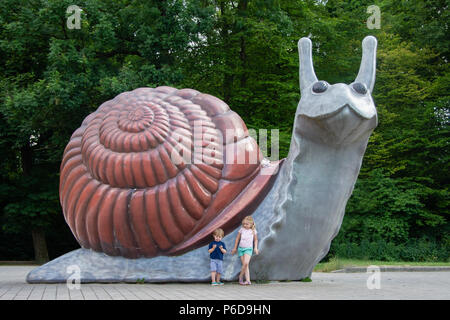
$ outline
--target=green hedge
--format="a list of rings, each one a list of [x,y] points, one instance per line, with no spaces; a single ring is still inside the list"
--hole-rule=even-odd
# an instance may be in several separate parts
[[[333,242],[331,246],[330,251],[325,259],[325,261],[334,256],[339,258],[358,259],[370,260],[389,261],[419,262],[423,261],[432,262],[446,262],[450,261],[450,246],[447,242],[441,243],[425,238],[419,239],[409,239],[406,243],[396,244],[382,239],[374,241],[363,240],[359,243]]]

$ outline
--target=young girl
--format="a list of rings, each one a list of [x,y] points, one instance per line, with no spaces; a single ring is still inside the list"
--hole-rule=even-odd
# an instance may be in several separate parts
[[[251,285],[250,279],[249,264],[251,257],[253,253],[258,254],[258,242],[257,233],[254,221],[251,216],[246,216],[242,222],[242,228],[238,232],[235,243],[234,247],[231,253],[235,254],[237,250],[242,263],[241,271],[239,277],[239,283],[242,285]],[[243,280],[245,274],[245,283]],[[239,243],[239,248],[237,248]]]

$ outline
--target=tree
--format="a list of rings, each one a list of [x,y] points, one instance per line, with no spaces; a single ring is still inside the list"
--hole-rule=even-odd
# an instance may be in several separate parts
[[[0,105],[0,150],[4,155],[0,173],[0,234],[35,234],[35,249],[43,248],[44,235],[52,237],[58,234],[73,240],[63,220],[58,199],[59,167],[63,151],[71,135],[87,115],[97,109],[100,104],[122,92],[145,86],[171,85],[179,88],[190,87],[219,97],[241,116],[250,129],[280,129],[280,158],[288,154],[294,115],[299,99],[297,40],[306,36],[313,40],[313,59],[318,78],[333,83],[352,83],[360,66],[362,38],[370,34],[378,37],[377,79],[373,95],[379,115],[379,125],[371,136],[354,193],[349,202],[340,237],[356,242],[373,237],[399,242],[427,235],[450,245],[448,217],[448,129],[450,73],[448,67],[448,2],[443,0],[421,1],[382,0],[377,3],[381,10],[381,29],[368,29],[366,23],[368,17],[367,8],[374,1],[364,0],[293,1],[237,0],[173,0],[169,1],[123,0],[81,0],[76,3],[82,10],[80,29],[67,29],[67,8],[75,3],[68,0],[2,0],[0,4]],[[36,260],[46,260],[45,250],[36,251]]]
[[[2,206],[2,231],[12,233],[29,232],[33,234],[36,260],[42,262],[48,259],[44,232],[51,232],[56,215],[62,215],[58,199],[58,173],[63,150],[71,135],[87,115],[95,110],[100,104],[121,92],[139,87],[172,84],[180,80],[181,75],[177,60],[191,42],[195,42],[209,23],[207,9],[201,9],[199,1],[169,1],[78,1],[78,5],[81,9],[81,29],[68,29],[66,23],[69,15],[66,11],[73,1],[36,0],[19,1],[8,0],[0,2],[0,79],[3,90],[0,94],[0,132],[2,136],[0,146],[5,155],[5,169],[1,171],[0,202]]]
[[[377,79],[373,96],[377,106],[379,118],[379,125],[371,136],[363,163],[361,173],[353,195],[349,202],[343,228],[355,239],[354,235],[358,234],[358,242],[365,237],[370,238],[374,235],[400,243],[404,238],[392,237],[390,232],[384,228],[388,225],[392,227],[401,226],[402,234],[410,238],[418,238],[426,235],[441,242],[448,241],[448,165],[449,161],[448,146],[449,129],[448,127],[449,99],[448,65],[441,63],[446,51],[441,42],[436,44],[412,33],[405,25],[411,26],[411,21],[424,21],[423,17],[428,15],[420,11],[428,6],[421,2],[416,2],[399,14],[398,8],[405,8],[405,3],[385,1],[382,8],[384,25],[383,30],[378,33]],[[370,232],[363,232],[362,226],[369,223],[373,226]],[[437,27],[433,22],[426,22],[424,28]],[[376,181],[385,182],[375,187]],[[379,205],[374,206],[374,198]],[[432,37],[438,35],[443,33],[437,32]]]

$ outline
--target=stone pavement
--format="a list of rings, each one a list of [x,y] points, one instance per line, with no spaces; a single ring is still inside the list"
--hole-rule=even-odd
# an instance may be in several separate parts
[[[370,280],[369,287],[375,287],[369,290],[367,283],[369,278],[375,274],[361,273],[312,273],[312,282],[279,282],[257,283],[244,287],[234,283],[227,283],[223,286],[212,286],[206,283],[136,284],[119,283],[115,284],[80,284],[80,289],[69,289],[66,284],[29,284],[25,282],[26,274],[36,266],[0,266],[0,300],[169,300],[299,300],[303,299],[316,300],[357,300],[361,299],[370,300],[390,299],[397,300],[424,299],[435,300],[450,299],[450,272],[382,272],[378,274],[379,282]],[[379,284],[379,289],[375,288]]]

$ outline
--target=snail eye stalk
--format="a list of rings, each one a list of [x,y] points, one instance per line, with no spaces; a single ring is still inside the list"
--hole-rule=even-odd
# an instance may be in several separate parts
[[[358,93],[363,95],[367,93],[367,89],[366,87],[363,83],[357,82],[352,84],[352,88]]]
[[[319,81],[314,84],[312,88],[313,92],[318,93],[322,93],[326,91],[328,87],[328,83],[324,81]]]

